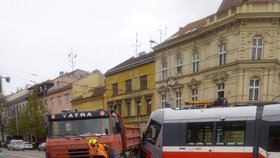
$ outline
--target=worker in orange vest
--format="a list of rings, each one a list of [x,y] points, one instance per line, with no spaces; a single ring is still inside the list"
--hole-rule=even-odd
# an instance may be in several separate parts
[[[90,139],[88,143],[89,147],[89,150],[90,156],[104,156],[104,158],[109,158],[110,154],[109,156],[109,147],[105,144],[99,144],[97,140],[95,138],[91,138],[93,139]]]

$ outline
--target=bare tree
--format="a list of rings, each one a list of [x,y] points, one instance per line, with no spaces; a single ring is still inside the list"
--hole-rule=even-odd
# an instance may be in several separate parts
[[[3,96],[0,92],[0,126],[1,130],[2,142],[4,142],[4,133],[6,125],[7,120],[6,109],[6,102],[7,104],[5,96]]]

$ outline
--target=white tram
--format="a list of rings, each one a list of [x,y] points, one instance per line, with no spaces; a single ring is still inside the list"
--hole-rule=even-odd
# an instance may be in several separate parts
[[[152,113],[143,136],[143,140],[141,146],[141,157],[144,158],[280,158],[280,104],[272,104],[274,105],[256,106],[233,107],[219,108],[197,109],[180,110],[168,109],[161,109]]]

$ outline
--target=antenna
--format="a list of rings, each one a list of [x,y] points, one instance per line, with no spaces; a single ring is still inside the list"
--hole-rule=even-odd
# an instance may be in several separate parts
[[[160,36],[159,44],[160,43],[162,42],[162,32],[161,25],[159,29],[158,29]]]
[[[138,49],[141,45],[138,40],[138,33],[136,31],[136,41],[135,45],[132,46],[135,47],[135,52],[136,56],[134,57],[137,57]]]
[[[165,39],[167,39],[167,26],[165,26]]]
[[[72,48],[71,47],[69,52],[70,52],[68,55],[69,60],[71,65],[72,71],[74,71],[74,65],[75,61],[73,61],[77,58],[77,54],[74,54],[74,52]]]

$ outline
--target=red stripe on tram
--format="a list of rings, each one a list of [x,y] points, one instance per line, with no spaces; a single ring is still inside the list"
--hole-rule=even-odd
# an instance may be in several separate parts
[[[212,153],[206,152],[163,152],[162,158],[184,158],[188,157],[193,158],[252,158],[252,154],[254,153],[239,153],[231,152],[210,152]],[[259,154],[259,158],[266,158],[263,155]]]

